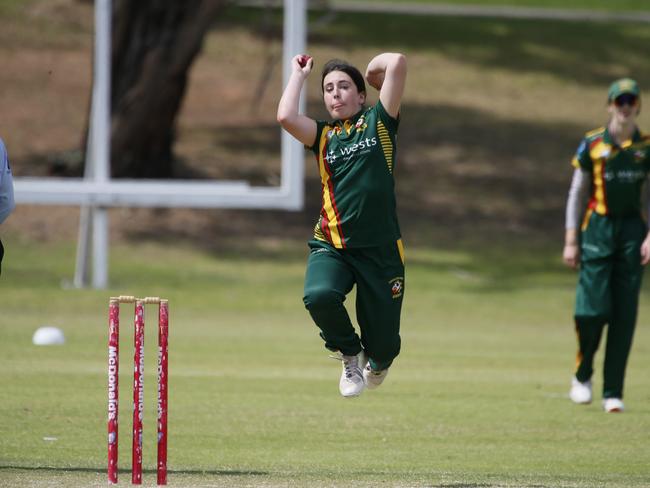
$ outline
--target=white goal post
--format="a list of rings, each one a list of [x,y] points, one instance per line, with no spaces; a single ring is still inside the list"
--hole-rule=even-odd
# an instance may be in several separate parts
[[[112,207],[167,207],[301,210],[304,202],[304,148],[285,131],[281,131],[281,181],[278,187],[255,187],[244,181],[168,180],[111,180],[110,174],[110,84],[111,0],[96,0],[95,5],[95,55],[90,130],[84,178],[56,178],[16,177],[14,181],[16,204],[77,205],[82,206],[79,246],[77,253],[77,268],[74,281],[76,286],[85,286],[88,241],[92,241],[93,266],[92,283],[93,288],[106,288],[108,284],[108,250],[109,226],[107,208]],[[283,84],[287,84],[292,58],[296,54],[306,51],[306,0],[284,0],[283,37]],[[300,109],[304,110],[304,92]]]

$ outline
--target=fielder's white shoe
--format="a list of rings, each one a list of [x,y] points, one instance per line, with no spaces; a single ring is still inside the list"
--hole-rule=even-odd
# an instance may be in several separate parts
[[[624,412],[624,405],[621,399],[617,398],[604,398],[603,401],[603,408],[607,413]]]
[[[367,361],[364,351],[362,350],[359,354],[350,356],[343,354],[339,352],[329,357],[342,361],[342,373],[340,378],[339,387],[340,392],[343,397],[352,397],[360,395],[366,386],[362,371]]]
[[[372,370],[371,366],[369,361],[363,370],[363,377],[366,383],[367,389],[374,389],[380,386],[386,377],[388,373],[388,368],[381,370]]]
[[[590,380],[586,382],[582,382],[578,381],[576,377],[572,377],[572,384],[570,392],[570,398],[574,403],[581,404],[587,404],[591,403],[592,399],[592,384]]]

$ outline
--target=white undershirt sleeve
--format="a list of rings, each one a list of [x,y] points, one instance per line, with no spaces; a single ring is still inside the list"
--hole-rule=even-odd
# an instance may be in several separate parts
[[[587,172],[577,167],[574,171],[568,195],[565,218],[565,229],[577,229],[583,212],[585,207],[589,189],[591,185],[592,176],[590,172]]]

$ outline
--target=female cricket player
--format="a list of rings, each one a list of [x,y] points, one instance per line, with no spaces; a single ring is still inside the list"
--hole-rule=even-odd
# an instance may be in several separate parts
[[[400,316],[404,290],[404,256],[397,216],[393,174],[397,155],[396,138],[407,70],[405,57],[398,53],[383,53],[373,58],[366,67],[365,80],[379,92],[379,100],[372,107],[365,107],[366,91],[364,77],[358,69],[341,60],[330,60],[323,68],[321,82],[324,103],[332,121],[315,120],[299,113],[299,99],[303,84],[313,69],[313,59],[305,55],[295,56],[292,61],[292,73],[278,105],[277,119],[283,128],[315,153],[322,184],[322,207],[309,248],[303,301],[320,332],[326,348],[337,353],[336,358],[342,361],[343,369],[339,384],[340,393],[345,397],[359,396],[365,387],[376,388],[383,382],[393,361],[400,351]],[[356,331],[344,306],[344,300],[355,284],[357,288],[356,312],[360,335]]]
[[[3,141],[0,138],[0,224],[4,221],[13,210],[15,206],[14,199],[13,180],[6,149]],[[4,248],[0,240],[0,265],[4,254]]]
[[[650,259],[650,233],[641,213],[642,205],[650,209],[647,182],[650,171],[650,137],[641,134],[635,122],[641,106],[640,89],[633,79],[625,78],[613,82],[608,91],[607,107],[610,117],[607,125],[587,133],[583,139],[572,162],[574,171],[566,209],[566,229],[563,261],[570,267],[580,267],[575,306],[575,324],[578,340],[577,366],[570,391],[570,398],[574,403],[587,404],[592,400],[593,361],[605,325],[608,326],[604,364],[603,407],[606,412],[623,412],[623,389],[626,366],[635,328],[643,267]],[[589,197],[585,211],[584,200],[588,193]]]

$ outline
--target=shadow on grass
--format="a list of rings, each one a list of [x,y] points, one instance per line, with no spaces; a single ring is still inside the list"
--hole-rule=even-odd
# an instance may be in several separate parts
[[[399,217],[405,242],[409,245],[454,248],[488,242],[493,246],[506,246],[514,239],[553,244],[562,239],[564,210],[571,172],[569,161],[585,128],[570,124],[554,124],[505,120],[489,112],[450,105],[407,105],[403,107],[403,124],[401,128],[398,161],[395,174]],[[286,240],[305,241],[309,239],[320,211],[321,189],[313,156],[306,151],[305,209],[298,212],[271,210],[210,210],[201,224],[193,226],[181,221],[161,233],[160,222],[170,222],[171,211],[160,208],[152,219],[140,219],[140,225],[130,230],[127,237],[139,241],[145,240],[175,242],[184,241],[210,252],[250,258],[256,256],[282,259],[283,253],[292,250],[279,243]],[[276,125],[262,124],[257,126],[222,128],[214,142],[215,148],[224,143],[233,160],[219,162],[239,175],[236,162],[247,156],[251,134],[263,145],[264,151],[280,152]],[[258,180],[267,179],[278,171],[277,167],[261,160],[256,168]]]
[[[594,128],[565,123],[548,123],[502,118],[487,111],[451,105],[404,104],[396,176],[399,218],[406,244],[447,248],[470,247],[482,242],[507,247],[513,238],[555,245],[563,238],[564,207],[570,179],[570,160],[584,131]],[[603,87],[625,66],[637,66],[639,82],[650,84],[646,52],[650,32],[645,25],[615,22],[574,22],[485,18],[465,18],[357,13],[336,14],[327,18],[324,11],[310,11],[309,44],[354,49],[369,48],[441,54],[476,66],[477,74],[485,68],[506,70],[514,73],[549,74],[565,79],[567,83]],[[208,252],[282,258],[284,247],[264,246],[264,242],[309,239],[320,209],[321,189],[312,155],[307,154],[305,209],[299,212],[268,210],[215,210],[197,230],[179,224],[163,238],[173,243],[183,239]],[[220,172],[230,179],[244,179],[255,185],[268,185],[279,180],[279,165],[263,156],[281,152],[277,125],[268,123],[203,129],[213,133],[210,152],[217,155],[223,150],[227,156],[210,163],[216,167],[208,173]],[[234,27],[258,30],[265,40],[282,38],[282,11],[232,6],[213,28],[224,31]],[[145,225],[130,232],[130,238],[162,240],[160,230]],[[322,114],[322,103],[310,99],[307,113]]]

